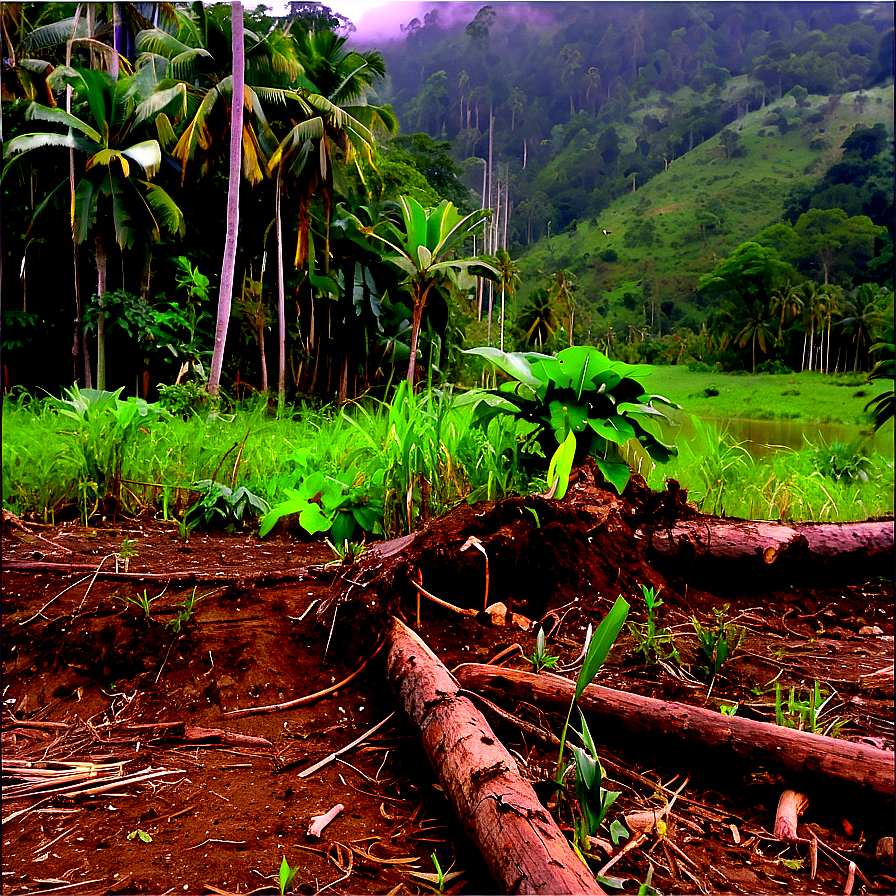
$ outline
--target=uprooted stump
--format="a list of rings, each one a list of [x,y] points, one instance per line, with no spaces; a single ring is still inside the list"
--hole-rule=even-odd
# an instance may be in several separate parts
[[[412,534],[371,547],[358,562],[336,576],[329,595],[318,610],[318,618],[331,626],[334,606],[350,604],[340,618],[358,629],[340,640],[359,645],[365,633],[383,631],[400,607],[411,608],[417,596],[415,581],[436,596],[481,612],[485,604],[504,603],[509,611],[538,621],[548,609],[582,597],[638,592],[640,585],[667,588],[667,594],[681,589],[676,582],[722,594],[768,585],[783,577],[798,576],[801,582],[821,576],[828,585],[836,579],[864,581],[891,570],[894,535],[893,521],[846,524],[786,525],[725,519],[703,515],[686,501],[686,492],[670,479],[666,492],[652,492],[641,477],[634,474],[621,497],[598,483],[593,462],[588,460],[574,471],[562,502],[536,495],[458,506]],[[461,550],[472,537],[481,550]],[[484,551],[489,570],[487,593]]]
[[[401,621],[393,618],[389,634],[387,676],[405,712],[419,730],[424,749],[446,795],[464,829],[479,850],[495,879],[506,893],[604,894],[581,860],[575,854],[548,811],[540,803],[530,785],[521,778],[513,758],[497,738],[485,719],[466,697],[459,695],[456,681],[425,643]]]

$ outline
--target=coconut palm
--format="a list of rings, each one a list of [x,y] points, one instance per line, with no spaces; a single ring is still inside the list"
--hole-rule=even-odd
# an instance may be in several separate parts
[[[504,351],[505,309],[505,294],[512,298],[521,281],[519,274],[519,269],[509,253],[504,249],[499,249],[495,256],[495,266],[500,273],[501,302],[500,350]]]
[[[855,347],[854,362],[854,370],[858,370],[861,349],[874,341],[873,334],[879,326],[883,316],[878,302],[884,292],[876,284],[864,283],[855,289],[843,307],[846,316],[841,320],[840,325],[845,333],[849,334]]]
[[[539,287],[532,292],[526,305],[522,310],[518,318],[518,325],[523,331],[525,344],[534,345],[540,348],[548,339],[554,336],[561,325],[554,299],[546,287]]]
[[[438,207],[425,209],[411,197],[401,196],[399,200],[402,216],[402,228],[392,225],[388,238],[376,232],[376,227],[361,227],[366,234],[383,242],[393,253],[387,258],[404,272],[404,284],[411,293],[413,301],[413,313],[410,357],[407,378],[409,384],[413,386],[415,374],[416,356],[422,316],[432,293],[443,287],[450,272],[468,271],[472,268],[496,281],[500,278],[500,271],[483,257],[452,258],[463,242],[483,220],[492,214],[490,210],[477,210],[463,217],[450,201],[443,201]]]
[[[162,229],[181,234],[185,231],[183,213],[164,188],[150,182],[161,166],[161,149],[157,139],[139,139],[141,124],[150,117],[155,102],[151,97],[143,101],[136,92],[139,75],[115,78],[105,72],[88,69],[68,69],[58,81],[71,85],[77,99],[76,114],[32,102],[26,113],[27,118],[67,128],[67,134],[46,132],[25,134],[10,141],[6,150],[7,157],[51,147],[72,149],[86,156],[86,165],[75,190],[71,218],[75,243],[81,245],[90,233],[94,234],[100,312],[97,324],[97,389],[105,389],[105,321],[102,309],[102,297],[106,290],[107,253],[111,247],[110,236],[122,251],[158,238]]]
[[[756,350],[757,344],[763,353],[767,351],[767,347],[773,345],[776,341],[772,326],[772,320],[768,310],[763,303],[757,301],[746,307],[746,316],[741,317],[740,322],[741,328],[735,337],[738,345],[743,348],[749,343],[751,346],[752,372],[756,370]]]

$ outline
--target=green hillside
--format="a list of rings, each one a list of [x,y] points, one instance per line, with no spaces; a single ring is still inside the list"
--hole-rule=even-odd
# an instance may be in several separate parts
[[[892,84],[844,95],[836,102],[825,96],[808,96],[800,108],[792,96],[747,113],[727,130],[737,133],[738,154],[728,159],[719,134],[674,161],[647,183],[613,201],[597,218],[579,223],[574,231],[542,238],[518,259],[524,285],[516,297],[520,305],[544,275],[563,267],[577,275],[583,320],[611,317],[618,327],[645,326],[645,304],[674,303],[670,321],[698,328],[703,312],[692,302],[698,279],[744,242],[781,219],[784,200],[794,185],[821,175],[839,157],[841,145],[855,125],[883,124],[893,134],[894,89]],[[643,117],[655,111],[656,96],[641,102],[635,114]],[[729,93],[745,89],[746,76],[730,81]],[[548,166],[562,168],[569,163],[564,152]],[[786,133],[770,119],[787,120]],[[652,309],[646,309],[648,326]]]

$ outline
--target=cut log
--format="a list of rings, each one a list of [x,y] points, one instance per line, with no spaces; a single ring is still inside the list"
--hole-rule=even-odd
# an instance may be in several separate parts
[[[681,521],[669,527],[639,533],[648,543],[646,558],[660,569],[697,568],[709,575],[735,578],[738,574],[730,564],[736,562],[739,571],[747,560],[758,572],[775,564],[769,574],[784,575],[798,566],[800,571],[828,577],[832,574],[856,577],[858,565],[863,580],[873,576],[878,567],[891,569],[894,546],[894,521],[872,522],[786,525],[763,521],[725,520],[708,517],[694,520]]]
[[[465,696],[459,695],[456,681],[427,645],[405,625],[394,618],[389,634],[387,676],[406,714],[420,731],[424,749],[444,791],[464,829],[479,850],[503,893],[600,894],[604,892],[572,849],[547,810],[540,803],[531,786],[520,777],[514,760],[497,738],[485,719]]]
[[[689,745],[723,749],[725,754],[799,774],[809,772],[867,787],[881,793],[892,795],[896,782],[894,754],[886,750],[743,718],[727,716],[710,710],[656,699],[590,684],[577,702],[583,711],[612,721],[619,728],[636,735],[663,736]],[[549,673],[536,674],[469,663],[454,671],[463,688],[481,693],[494,700],[507,695],[565,713],[575,692],[575,682]]]

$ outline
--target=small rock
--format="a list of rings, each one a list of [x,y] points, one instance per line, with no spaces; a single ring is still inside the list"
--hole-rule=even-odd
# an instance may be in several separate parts
[[[217,683],[219,687],[229,687],[235,685],[235,680],[229,675],[224,675],[219,678]]]
[[[883,630],[879,627],[875,625],[871,626],[866,625],[859,629],[858,634],[864,636],[878,636],[883,634]]]
[[[894,860],[894,837],[883,837],[878,841],[875,853],[878,860],[892,864]]]

